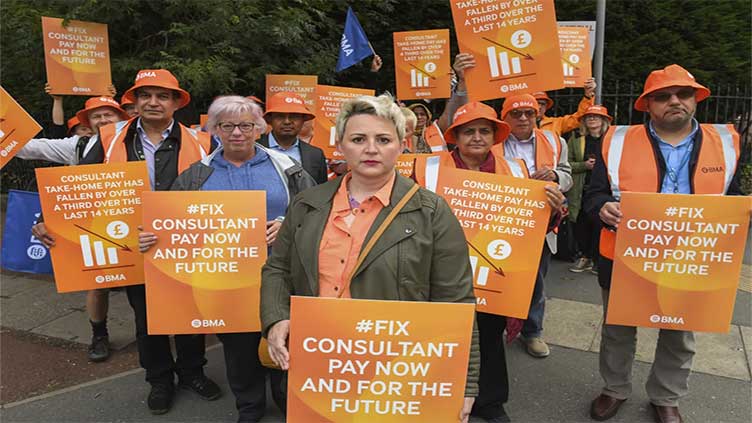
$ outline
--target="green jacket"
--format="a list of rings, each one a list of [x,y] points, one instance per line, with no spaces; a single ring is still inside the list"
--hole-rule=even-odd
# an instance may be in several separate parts
[[[405,205],[379,239],[354,275],[350,288],[352,297],[360,299],[475,303],[468,251],[463,231],[448,205],[443,199],[422,187]],[[297,196],[289,207],[271,254],[262,270],[261,307],[262,329],[265,335],[273,324],[290,317],[290,299],[291,295],[318,296],[318,255],[321,238],[331,210],[333,198],[344,178],[340,178],[309,189]],[[364,246],[396,203],[405,195],[414,182],[397,174],[389,206],[384,208],[377,216],[364,241]],[[480,359],[477,328],[474,324],[465,396],[477,396]]]
[[[568,217],[571,222],[576,222],[579,212],[580,212],[587,169],[585,165],[584,150],[585,152],[585,136],[578,136],[574,132],[568,141],[568,159],[571,166],[571,172],[573,181],[573,185],[571,189],[565,193],[568,203],[569,213]]]

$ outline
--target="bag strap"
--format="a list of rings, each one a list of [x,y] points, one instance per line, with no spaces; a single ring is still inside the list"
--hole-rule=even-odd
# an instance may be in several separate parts
[[[414,195],[418,191],[420,187],[418,184],[414,184],[401,200],[400,200],[390,212],[386,218],[375,232],[366,245],[360,252],[356,263],[349,275],[344,287],[338,294],[337,298],[340,298],[349,288],[355,273],[365,259],[365,258],[386,229],[405,205]]]

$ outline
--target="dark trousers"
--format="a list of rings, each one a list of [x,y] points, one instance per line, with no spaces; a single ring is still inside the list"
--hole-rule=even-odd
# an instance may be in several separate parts
[[[205,335],[174,335],[177,358],[174,361],[168,335],[148,335],[147,328],[145,285],[126,286],[128,300],[135,313],[136,332],[140,366],[146,370],[146,381],[152,384],[173,384],[175,373],[181,381],[187,381],[203,375],[203,367],[206,363],[205,354]]]
[[[272,395],[280,410],[286,413],[286,397],[283,396],[280,388],[282,371],[268,369],[261,365],[258,355],[258,348],[261,337],[260,332],[249,332],[245,333],[232,333],[216,334],[223,345],[227,378],[231,389],[236,399],[236,406],[238,410],[238,422],[257,422],[263,417],[266,406],[266,379],[267,369],[271,374]]]
[[[597,259],[598,255],[599,240],[600,234],[601,224],[600,220],[595,221],[592,217],[583,211],[579,211],[575,225],[575,237],[578,249],[582,254],[583,257],[590,259]]]
[[[479,393],[473,405],[472,414],[485,418],[493,418],[502,415],[503,405],[508,399],[509,387],[503,335],[506,325],[506,317],[478,312],[476,318],[479,332],[480,354],[481,364],[479,382]]]
[[[542,335],[545,306],[544,280],[547,273],[551,258],[551,252],[546,241],[544,241],[539,265],[530,306],[528,317],[525,321],[521,332],[523,336],[531,338],[534,337],[539,337]]]

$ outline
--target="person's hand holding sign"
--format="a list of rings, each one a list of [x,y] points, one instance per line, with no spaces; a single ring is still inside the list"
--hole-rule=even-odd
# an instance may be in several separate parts
[[[269,246],[276,240],[278,232],[282,225],[282,221],[277,219],[270,221],[266,222],[266,242]]]
[[[464,397],[463,407],[460,412],[459,419],[461,423],[469,423],[469,418],[475,399],[474,397]]]
[[[617,227],[620,222],[622,215],[619,202],[607,202],[601,207],[599,214],[600,219],[607,225],[610,226]]]
[[[595,93],[596,85],[595,79],[591,77],[586,80],[584,84],[584,93],[585,97],[590,98],[594,97]]]
[[[530,176],[532,180],[533,179],[539,180],[556,182],[559,179],[554,170],[545,167],[537,170]]]
[[[464,74],[465,70],[477,66],[473,55],[468,53],[460,53],[456,55],[453,67],[458,79],[460,82],[464,81]]]
[[[148,232],[143,232],[143,226],[138,226],[139,234],[139,252],[144,253],[150,249],[157,241],[157,237],[154,233]]]
[[[289,370],[289,352],[286,345],[290,329],[290,320],[280,320],[272,326],[269,331],[267,337],[269,354],[272,360],[283,370]]]
[[[37,238],[41,242],[42,242],[45,247],[50,248],[55,245],[55,241],[53,237],[47,232],[44,222],[36,223],[32,228],[32,232],[33,236]]]
[[[554,211],[560,210],[565,200],[565,197],[557,186],[553,185],[547,185],[544,187],[548,202]]]

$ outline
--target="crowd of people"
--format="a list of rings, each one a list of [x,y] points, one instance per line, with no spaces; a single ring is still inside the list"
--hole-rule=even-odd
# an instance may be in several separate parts
[[[603,296],[604,317],[608,303],[614,235],[621,218],[619,199],[623,191],[693,194],[738,194],[739,139],[719,126],[699,124],[694,116],[697,104],[711,93],[678,64],[651,72],[634,107],[650,116],[646,124],[613,129],[607,108],[594,103],[596,81],[588,79],[577,112],[567,116],[547,116],[554,102],[544,91],[507,96],[500,111],[482,103],[467,100],[464,71],[476,65],[472,55],[462,53],[455,57],[452,96],[436,120],[424,102],[404,106],[388,94],[345,100],[336,121],[336,147],[345,160],[327,161],[322,150],[310,143],[313,115],[299,95],[282,91],[266,99],[230,95],[217,97],[208,108],[208,123],[199,131],[175,121],[174,112],[190,103],[190,95],[167,69],[143,70],[117,103],[113,86],[110,96],[94,97],[65,126],[61,97],[53,96],[53,122],[62,129],[59,137],[31,140],[17,155],[23,159],[42,159],[71,165],[145,160],[152,190],[265,190],[269,257],[262,271],[261,306],[262,332],[221,334],[227,376],[241,422],[260,421],[266,408],[266,382],[269,374],[273,401],[285,413],[289,361],[290,295],[343,298],[474,303],[473,279],[464,232],[445,200],[428,189],[428,169],[434,165],[551,182],[544,190],[552,211],[526,321],[477,311],[473,332],[464,402],[457,419],[465,422],[471,414],[492,422],[511,421],[504,408],[510,390],[503,338],[520,338],[530,356],[543,359],[551,354],[543,336],[546,275],[552,254],[557,250],[556,229],[565,218],[575,225],[577,246],[581,254],[570,271],[597,273]],[[148,335],[144,284],[125,287],[135,317],[139,359],[151,389],[146,403],[153,414],[168,413],[177,387],[192,391],[208,401],[221,397],[221,388],[205,374],[205,335],[175,335],[175,357],[167,335]],[[661,330],[646,388],[657,422],[681,422],[678,401],[686,395],[695,348],[692,331]],[[591,405],[590,416],[599,422],[613,417],[631,392],[636,328],[604,324],[601,336],[600,373],[606,385]],[[88,358],[103,361],[110,355],[107,330],[107,289],[91,291],[86,301],[93,336]],[[399,154],[423,153],[438,160],[416,160],[412,178],[403,177],[394,170]],[[153,233],[140,232],[139,251],[146,252],[159,241]],[[53,249],[54,239],[41,221],[32,233]],[[266,368],[258,351],[263,337],[269,341],[266,351],[278,369]],[[449,148],[437,153],[427,132],[434,130]],[[723,173],[695,172],[698,164],[723,166]]]

